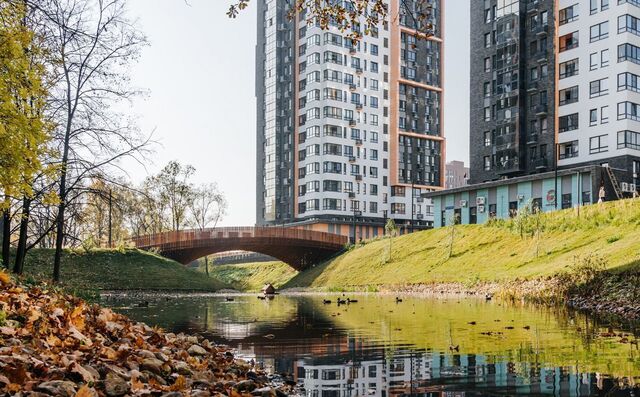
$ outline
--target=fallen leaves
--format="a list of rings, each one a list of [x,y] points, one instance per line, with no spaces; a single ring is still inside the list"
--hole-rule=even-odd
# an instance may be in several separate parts
[[[34,392],[46,395],[75,397],[148,396],[175,393],[190,395],[242,396],[256,388],[266,385],[267,378],[255,371],[252,364],[237,359],[224,347],[215,345],[199,337],[181,334],[177,335],[133,321],[108,309],[88,304],[80,299],[53,291],[35,288],[27,289],[13,283],[6,273],[0,272],[0,307],[6,314],[6,321],[0,328],[0,395],[29,395]],[[252,380],[246,378],[250,372]]]

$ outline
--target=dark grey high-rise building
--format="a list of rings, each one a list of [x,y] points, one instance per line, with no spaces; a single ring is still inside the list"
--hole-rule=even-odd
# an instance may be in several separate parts
[[[553,0],[472,0],[470,4],[471,10],[471,118],[470,155],[471,183],[475,183],[540,172],[553,168],[555,134],[554,127],[554,21]]]
[[[283,0],[268,0],[258,2],[258,17],[256,55],[257,138],[256,188],[256,217],[258,225],[292,222],[294,215],[294,194],[293,190],[294,148],[293,142],[295,110],[293,105],[294,97],[294,57],[293,50],[295,46],[294,23],[287,18],[288,3]]]

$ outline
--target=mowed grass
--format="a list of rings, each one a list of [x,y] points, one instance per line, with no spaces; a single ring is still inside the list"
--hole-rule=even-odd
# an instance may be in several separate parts
[[[243,291],[260,291],[265,284],[270,283],[279,288],[297,275],[297,271],[283,262],[274,261],[272,262],[261,262],[241,264],[221,265],[210,265],[210,276],[215,279],[227,284],[232,288]]]
[[[133,249],[118,250],[114,249],[93,249],[88,251],[84,250],[64,250],[62,258],[61,273],[62,284],[73,289],[90,290],[161,290],[184,291],[215,291],[227,287],[224,283],[208,278],[202,273],[189,269],[175,261],[144,251]],[[50,279],[53,271],[53,250],[47,249],[33,249],[28,254],[25,266],[25,274],[40,280]]]
[[[453,255],[449,256],[452,229],[448,227],[420,232],[389,239],[381,239],[364,244],[328,262],[298,274],[284,287],[312,287],[322,289],[341,289],[396,285],[443,283],[469,283],[511,281],[517,279],[531,279],[555,274],[568,269],[576,263],[576,258],[595,253],[605,258],[609,269],[622,270],[640,269],[640,200],[631,199],[582,207],[579,212],[575,208],[541,215],[542,232],[538,238],[527,233],[522,239],[515,221],[499,221],[484,225],[458,225],[454,227]],[[391,241],[391,255],[388,250]]]

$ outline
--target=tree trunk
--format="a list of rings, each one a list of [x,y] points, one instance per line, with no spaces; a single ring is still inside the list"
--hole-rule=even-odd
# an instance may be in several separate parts
[[[58,213],[56,219],[56,232],[55,251],[54,260],[53,279],[56,283],[60,281],[60,276],[61,258],[62,250],[64,239],[64,210],[65,212],[64,198],[61,198],[61,202],[58,207]],[[61,184],[61,193],[63,189]]]
[[[208,260],[208,256],[205,256],[205,270],[207,277],[209,277],[209,273]]]
[[[9,268],[10,254],[10,234],[11,230],[10,227],[10,211],[7,207],[7,209],[3,210],[2,217],[2,261],[5,267]]]
[[[17,274],[23,274],[24,262],[26,255],[27,239],[27,235],[30,215],[30,211],[31,199],[25,197],[23,200],[23,206],[21,218],[20,222],[19,235],[19,239],[16,253],[16,257],[13,271]]]

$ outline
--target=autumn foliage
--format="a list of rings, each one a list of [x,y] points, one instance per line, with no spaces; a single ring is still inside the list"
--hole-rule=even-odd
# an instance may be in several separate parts
[[[22,396],[145,396],[239,396],[248,395],[267,381],[264,375],[254,371],[251,363],[238,359],[227,349],[199,337],[168,333],[141,323],[137,323],[109,309],[87,303],[77,298],[45,287],[31,288],[14,283],[6,273],[0,271],[0,323],[0,394]],[[271,389],[270,393],[276,394],[275,389]]]

